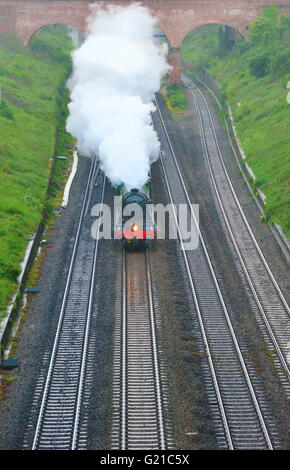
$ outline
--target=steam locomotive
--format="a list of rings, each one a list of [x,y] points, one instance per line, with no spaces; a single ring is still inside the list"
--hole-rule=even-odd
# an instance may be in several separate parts
[[[118,195],[122,197],[122,202],[120,210],[116,217],[116,234],[115,238],[123,240],[123,245],[125,249],[146,249],[147,245],[149,239],[153,239],[155,235],[154,216],[152,208],[152,202],[150,181],[149,181],[139,189],[133,189],[127,191],[123,184],[117,188]]]

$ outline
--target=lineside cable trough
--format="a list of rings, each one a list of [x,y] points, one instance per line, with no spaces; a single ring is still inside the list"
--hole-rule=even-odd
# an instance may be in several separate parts
[[[4,370],[11,370],[15,368],[19,367],[19,359],[15,358],[11,358],[13,359],[4,359],[1,364],[1,369]]]

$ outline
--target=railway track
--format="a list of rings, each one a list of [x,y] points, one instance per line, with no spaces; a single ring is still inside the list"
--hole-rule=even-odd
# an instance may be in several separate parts
[[[214,126],[212,114],[206,100],[201,91],[189,78],[183,75],[183,82],[189,90],[197,108],[205,156],[213,186],[224,221],[235,253],[238,259],[240,271],[244,279],[244,283],[248,286],[255,312],[268,349],[272,355],[277,373],[288,398],[290,398],[290,373],[287,355],[289,353],[290,335],[289,307],[278,285],[249,225],[235,192],[226,168],[222,153]]]
[[[205,383],[218,443],[220,449],[271,449],[280,447],[271,417],[257,377],[244,349],[239,343],[216,276],[212,264],[203,236],[199,229],[195,214],[191,209],[191,221],[199,232],[200,243],[197,249],[190,251],[182,251],[187,278],[198,321],[204,349],[207,357]],[[154,122],[159,131],[163,146],[161,162],[171,204],[187,204],[191,208],[191,203],[182,174],[159,107],[156,101],[157,113],[154,117]],[[182,249],[183,243],[180,231],[179,238]]]
[[[155,314],[149,262],[149,249],[144,252],[122,252],[122,280],[119,287],[120,295],[120,310],[116,315],[114,359],[113,390],[113,400],[112,449],[132,450],[141,449],[163,449],[173,448],[173,442],[166,416],[166,378],[160,363],[160,357],[157,342],[156,324],[157,320]]]
[[[103,203],[105,184],[105,177],[99,170],[97,159],[93,158],[82,207],[64,292],[59,318],[52,350],[45,353],[37,384],[35,393],[30,412],[30,417],[24,443],[24,448],[53,450],[64,450],[85,448],[86,442],[86,429],[82,424],[88,419],[82,415],[81,410],[85,396],[85,388],[92,379],[91,375],[87,369],[90,362],[93,351],[90,345],[90,325],[93,309],[95,285],[95,274],[98,256],[98,237],[94,240],[91,235],[91,219],[87,214],[95,184],[97,185],[96,194],[98,201]]]

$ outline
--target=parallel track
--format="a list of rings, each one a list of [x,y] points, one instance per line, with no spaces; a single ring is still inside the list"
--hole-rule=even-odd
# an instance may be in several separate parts
[[[47,353],[39,376],[31,411],[31,417],[29,422],[24,445],[25,448],[55,450],[66,450],[79,448],[79,442],[82,442],[81,448],[85,446],[85,439],[80,430],[80,424],[81,408],[85,384],[90,374],[86,374],[87,361],[90,350],[89,343],[90,325],[95,287],[95,273],[98,255],[98,241],[99,225],[97,231],[97,239],[93,239],[90,232],[91,222],[86,216],[90,202],[94,184],[98,180],[100,184],[98,190],[101,204],[103,203],[105,184],[105,176],[100,174],[96,157],[92,163],[89,177],[81,212],[70,264],[53,347],[51,354]]]
[[[205,242],[201,233],[193,210],[191,210],[191,223],[195,225],[199,233],[200,241],[198,248],[191,251],[182,251],[186,270],[203,341],[207,356],[209,372],[206,385],[219,447],[231,449],[273,449],[275,442],[275,431],[265,403],[257,394],[256,379],[246,362],[237,338],[208,253]],[[157,101],[156,104],[157,110],[165,138],[166,156],[160,156],[170,200],[172,204],[186,204],[191,208],[189,196],[163,119]],[[179,231],[180,244],[183,249],[183,242]]]
[[[113,392],[113,404],[112,449],[132,450],[141,449],[167,449],[172,441],[166,428],[164,413],[163,387],[164,387],[156,336],[156,321],[152,290],[149,260],[149,249],[145,253],[133,252],[127,253],[123,250],[122,261],[122,309],[116,319]]]
[[[287,361],[287,354],[289,353],[290,335],[289,307],[247,221],[246,217],[239,202],[227,171],[214,126],[212,115],[208,105],[200,89],[187,77],[183,75],[183,82],[190,91],[198,111],[200,125],[206,160],[216,196],[231,240],[242,270],[257,308],[257,312],[260,316],[259,320],[268,348],[272,353],[277,372],[289,399],[290,397],[290,386],[289,382],[290,374],[289,365]]]

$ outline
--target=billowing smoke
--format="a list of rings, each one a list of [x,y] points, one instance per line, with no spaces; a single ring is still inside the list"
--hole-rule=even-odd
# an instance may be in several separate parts
[[[151,124],[150,112],[155,109],[151,101],[155,92],[159,90],[162,78],[168,71],[169,67],[166,61],[166,55],[163,49],[154,44],[153,35],[155,21],[144,7],[134,4],[127,7],[113,6],[105,9],[95,8],[89,24],[89,35],[81,47],[73,53],[73,74],[68,83],[71,94],[70,113],[67,123],[67,131],[77,138],[79,149],[87,155],[98,154],[101,162],[102,168],[114,186],[123,182],[127,189],[141,186],[147,181],[150,164],[158,158],[159,144],[157,136]]]

